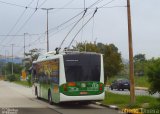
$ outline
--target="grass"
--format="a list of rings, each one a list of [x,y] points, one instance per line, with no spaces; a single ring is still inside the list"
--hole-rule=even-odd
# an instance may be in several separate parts
[[[147,89],[150,85],[148,81],[148,77],[146,76],[135,76],[135,86],[140,87],[147,87]],[[110,85],[111,84],[113,80],[120,78],[125,78],[129,79],[129,77],[125,76],[114,76],[116,77],[112,77],[107,80],[107,85]]]
[[[160,112],[160,99],[149,96],[136,96],[136,102],[134,104],[130,104],[130,97],[129,95],[125,95],[117,94],[109,92],[106,92],[105,100],[101,102],[106,105],[115,105],[122,109],[127,108],[139,108],[150,109],[154,109],[159,110],[159,114]]]
[[[150,85],[148,81],[148,77],[146,76],[139,76],[141,77],[135,76],[135,85],[141,87],[149,87]]]
[[[24,86],[30,87],[33,86],[26,81],[14,81],[14,83]]]

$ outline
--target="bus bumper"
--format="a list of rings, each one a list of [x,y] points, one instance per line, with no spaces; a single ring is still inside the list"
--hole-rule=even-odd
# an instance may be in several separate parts
[[[95,101],[104,100],[105,94],[105,92],[102,93],[98,95],[92,95],[78,96],[68,96],[61,93],[60,94],[60,102],[64,102],[75,101]]]

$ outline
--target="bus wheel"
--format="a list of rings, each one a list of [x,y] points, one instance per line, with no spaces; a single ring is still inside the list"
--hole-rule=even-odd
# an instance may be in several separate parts
[[[52,96],[50,91],[49,90],[48,96],[48,100],[49,104],[53,105],[51,104],[53,104],[52,100]]]
[[[38,93],[37,86],[35,90],[35,94],[38,100],[39,99],[41,98],[38,96]]]

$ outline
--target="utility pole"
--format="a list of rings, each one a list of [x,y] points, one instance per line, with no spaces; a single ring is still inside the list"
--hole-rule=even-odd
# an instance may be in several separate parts
[[[10,44],[12,45],[12,76],[13,74],[13,69],[14,71],[13,66],[13,48],[14,44]]]
[[[27,34],[29,33],[24,33],[24,60],[25,58],[25,50],[26,46],[25,48],[25,42],[26,34]]]
[[[25,37],[26,33],[24,33],[24,60],[25,58]]]
[[[128,36],[129,50],[129,67],[130,81],[130,102],[133,103],[135,102],[135,88],[134,85],[135,87],[134,82],[134,69],[133,56],[133,52],[132,37],[132,32],[131,19],[131,15],[130,4],[130,0],[127,0],[127,8],[128,22]]]
[[[48,12],[49,10],[53,10],[53,8],[41,8],[42,10],[46,10],[47,12],[47,32],[46,30],[47,36],[47,52],[49,52],[49,39],[48,26]]]
[[[6,49],[5,52],[5,80],[6,78],[6,66],[7,62],[6,57]]]

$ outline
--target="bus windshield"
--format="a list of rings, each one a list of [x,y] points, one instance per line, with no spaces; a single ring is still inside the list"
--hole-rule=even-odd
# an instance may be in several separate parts
[[[86,54],[82,53],[80,54],[70,54],[64,55],[64,66],[65,70],[66,82],[70,82],[83,81],[100,81],[100,66],[101,68],[100,64],[101,60],[100,59],[100,55],[98,54]]]

